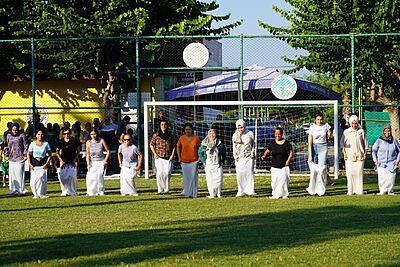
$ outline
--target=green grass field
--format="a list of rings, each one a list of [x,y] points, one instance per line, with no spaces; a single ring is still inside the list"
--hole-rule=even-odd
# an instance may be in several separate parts
[[[140,197],[123,197],[119,195],[119,181],[106,181],[106,197],[85,197],[85,180],[79,180],[79,197],[61,197],[58,183],[54,181],[49,182],[48,199],[32,199],[32,195],[13,198],[7,195],[7,188],[0,188],[0,266],[29,266],[33,265],[56,266],[135,265],[142,266],[285,266],[400,266],[400,193],[393,196],[377,196],[376,176],[367,176],[364,183],[367,194],[362,196],[347,196],[345,178],[335,181],[335,185],[328,188],[326,196],[314,197],[306,195],[307,177],[292,177],[289,199],[272,200],[267,198],[271,191],[269,177],[256,177],[256,197],[235,198],[236,184],[234,175],[225,177],[223,195],[221,199],[208,199],[204,175],[199,178],[199,198],[187,199],[181,196],[182,180],[181,176],[173,176],[172,181],[172,194],[157,196],[155,179],[146,180],[138,177],[137,184]]]

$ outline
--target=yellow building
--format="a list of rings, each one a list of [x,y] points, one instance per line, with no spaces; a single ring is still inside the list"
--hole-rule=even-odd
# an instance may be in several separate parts
[[[68,121],[72,124],[77,121],[81,122],[82,126],[87,122],[92,122],[94,118],[104,119],[105,113],[102,97],[102,90],[100,80],[46,80],[36,81],[35,86],[35,102],[43,123],[58,123],[61,127],[64,121]],[[31,80],[18,82],[0,82],[0,133],[6,132],[6,126],[8,121],[18,122],[22,128],[26,129],[28,122],[32,115],[32,110],[28,108],[32,106],[32,101]],[[141,80],[142,96],[143,100],[149,101],[150,92],[155,92],[154,86],[156,82],[146,79]],[[131,102],[132,108],[135,108],[136,104]],[[137,93],[129,93],[134,95]]]

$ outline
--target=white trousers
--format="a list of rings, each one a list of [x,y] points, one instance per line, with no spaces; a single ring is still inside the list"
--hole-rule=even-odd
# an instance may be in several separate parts
[[[348,195],[354,195],[352,194],[362,195],[363,193],[363,175],[364,161],[358,161],[354,162],[350,160],[346,160],[346,173],[347,179]]]
[[[183,194],[187,197],[197,197],[198,187],[198,164],[197,162],[194,162],[190,163],[181,163],[182,172],[183,172],[184,183],[184,187]]]
[[[312,162],[313,163],[309,163],[310,173],[310,179],[309,186],[306,190],[308,191],[310,195],[314,195],[317,194],[321,196],[325,194],[325,190],[327,174],[327,169],[326,165],[319,165]]]
[[[235,162],[237,179],[238,191],[236,196],[251,195],[255,195],[254,188],[254,175],[253,171],[254,165],[254,160],[250,158],[240,158],[239,160]]]
[[[170,179],[173,165],[172,161],[160,158],[156,159],[155,160],[156,174],[158,193],[166,192],[165,193],[169,192],[170,186]]]
[[[271,167],[271,180],[272,194],[272,198],[278,198],[282,197],[284,198],[288,197],[289,193],[288,189],[290,181],[290,168],[288,166],[281,168],[277,168]]]
[[[380,167],[377,168],[378,176],[378,182],[380,194],[393,193],[394,193],[394,188],[396,176],[396,173],[393,173],[389,171],[384,168]]]
[[[18,193],[19,194],[23,194],[27,193],[27,191],[25,187],[25,162],[17,162],[9,161],[9,194],[14,194]]]
[[[47,170],[40,166],[36,167],[33,168],[35,169],[30,171],[31,176],[30,179],[30,185],[34,198],[46,198],[47,186]]]
[[[134,163],[133,165],[129,167],[125,166],[122,166],[120,174],[120,191],[121,195],[125,195],[138,196],[137,189],[136,191],[135,184],[135,179],[137,175],[137,173],[136,169],[137,163]]]
[[[60,182],[61,190],[61,196],[66,196],[68,195],[73,196],[77,196],[77,170],[76,166],[72,166],[71,164],[67,165],[62,168],[58,168],[57,170],[58,174],[58,178]]]
[[[209,165],[205,166],[206,179],[209,195],[210,198],[217,197],[221,197],[222,186],[223,182],[223,171],[221,166],[220,165],[216,165],[208,166]]]
[[[104,163],[101,159],[101,161],[92,161],[90,162],[90,166],[91,166],[86,176],[86,181],[87,195],[91,196],[100,195],[104,195],[104,178],[105,168]]]

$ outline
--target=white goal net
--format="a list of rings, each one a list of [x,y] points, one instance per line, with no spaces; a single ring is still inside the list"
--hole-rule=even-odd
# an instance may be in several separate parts
[[[338,177],[338,145],[339,141],[337,137],[338,123],[338,104],[336,100],[322,100],[320,101],[233,101],[163,102],[144,102],[144,150],[145,178],[155,175],[155,170],[152,155],[149,146],[152,136],[158,129],[158,116],[162,114],[169,124],[169,129],[173,134],[176,142],[183,133],[183,124],[190,121],[194,126],[195,133],[201,139],[205,138],[209,129],[214,128],[217,133],[217,137],[227,146],[227,159],[224,164],[224,173],[234,172],[234,160],[232,154],[232,136],[236,128],[234,123],[240,118],[246,120],[246,129],[254,132],[256,143],[256,156],[255,173],[269,173],[270,167],[270,160],[262,161],[260,159],[269,143],[274,139],[274,129],[279,126],[284,129],[284,136],[292,145],[295,152],[290,171],[294,174],[305,174],[309,172],[307,161],[308,157],[308,128],[314,121],[314,117],[317,112],[321,112],[324,116],[324,121],[330,124],[333,129],[334,137],[328,144],[328,163],[329,171]],[[180,173],[180,163],[174,162],[174,172]]]

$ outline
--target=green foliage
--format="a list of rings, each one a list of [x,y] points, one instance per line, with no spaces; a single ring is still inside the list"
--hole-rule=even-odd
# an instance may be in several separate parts
[[[226,21],[230,15],[220,16],[208,15],[211,11],[216,10],[219,6],[216,2],[206,3],[192,0],[188,1],[174,0],[163,1],[149,0],[139,0],[135,1],[125,0],[77,0],[65,1],[51,0],[47,1],[41,0],[24,1],[20,0],[3,0],[0,9],[0,39],[15,39],[34,38],[39,39],[73,37],[81,37],[88,38],[93,37],[175,35],[193,35],[228,34],[230,30],[241,23],[237,22],[217,28],[212,28],[212,21]],[[35,58],[38,78],[68,78],[98,73],[119,68],[127,71],[135,69],[135,40],[120,40],[54,41],[40,41],[36,43]],[[3,79],[16,74],[21,75],[28,75],[30,71],[30,54],[24,54],[23,50],[30,51],[30,45],[18,43],[11,50],[0,44],[0,56],[5,60],[0,69]],[[167,60],[160,55],[167,44],[153,40],[140,40],[141,60],[144,65]]]
[[[274,6],[273,9],[291,23],[289,27],[277,27],[259,21],[259,25],[275,35],[288,34],[298,35],[307,34],[332,34],[363,33],[383,33],[400,32],[400,2],[396,0],[367,1],[325,0],[320,1],[310,0],[284,0],[292,6],[293,10],[284,10]],[[355,41],[356,81],[360,87],[366,88],[371,86],[372,80],[384,89],[385,95],[393,100],[400,99],[399,89],[400,85],[400,36],[377,36],[375,37],[357,37]],[[281,39],[286,40],[290,46],[307,50],[310,55],[284,59],[297,67],[292,72],[305,67],[314,72],[321,73],[329,73],[333,76],[337,75],[346,82],[350,82],[351,72],[351,42],[349,37],[320,37],[298,38],[290,37]]]

